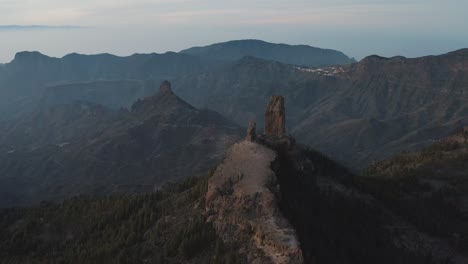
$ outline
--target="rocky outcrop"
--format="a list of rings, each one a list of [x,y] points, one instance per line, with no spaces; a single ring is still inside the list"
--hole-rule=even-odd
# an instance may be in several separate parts
[[[285,134],[285,113],[284,98],[281,96],[271,96],[270,100],[267,106],[265,113],[265,130],[264,132],[266,135],[281,136]]]
[[[208,216],[208,221],[213,222],[216,230],[226,243],[239,246],[239,252],[247,255],[247,263],[273,263],[278,264],[303,263],[303,257],[295,231],[288,221],[281,213],[279,207],[279,187],[276,176],[271,166],[278,157],[276,143],[283,147],[285,140],[289,142],[288,137],[284,136],[284,99],[280,96],[273,96],[266,112],[266,117],[269,121],[268,133],[262,134],[257,138],[255,122],[250,122],[247,131],[246,140],[236,144],[229,150],[223,163],[218,167],[209,181],[206,197],[206,209]],[[260,144],[256,143],[257,139]]]
[[[171,83],[168,81],[166,80],[162,82],[160,86],[160,93],[168,93],[172,94],[173,92],[171,88]]]
[[[290,150],[294,147],[296,142],[294,138],[290,136],[286,135],[285,122],[285,111],[284,98],[281,96],[271,96],[270,100],[266,108],[265,115],[265,128],[264,133],[258,136],[257,141],[259,143],[277,151],[285,151]]]
[[[213,223],[217,232],[227,244],[238,247],[239,252],[247,255],[247,263],[273,263],[278,264],[303,263],[302,252],[295,231],[279,210],[277,196],[279,189],[276,177],[270,166],[277,157],[275,151],[257,143],[245,141],[236,144],[229,150],[224,161],[217,169],[209,181],[206,197],[206,209],[208,216],[208,221]]]
[[[256,141],[257,136],[256,133],[256,123],[252,121],[249,124],[247,131],[246,140],[252,142]]]

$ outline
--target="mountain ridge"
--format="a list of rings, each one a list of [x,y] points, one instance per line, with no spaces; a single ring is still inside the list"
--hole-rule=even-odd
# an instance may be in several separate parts
[[[206,105],[241,124],[245,124],[251,119],[259,120],[259,126],[263,126],[261,117],[262,109],[258,106],[267,102],[269,96],[273,94],[283,94],[290,107],[287,114],[289,122],[288,131],[301,141],[356,169],[363,168],[375,159],[383,159],[401,151],[429,146],[431,140],[446,137],[468,121],[468,78],[468,60],[466,49],[441,55],[410,59],[399,57],[391,59],[372,56],[354,64],[319,68],[301,67],[247,57],[225,69],[218,69],[212,72],[176,79],[178,93],[185,99],[197,106]]]
[[[335,50],[318,48],[307,45],[293,45],[272,43],[260,40],[249,39],[243,40],[235,40],[217,43],[206,46],[189,48],[179,52],[182,53],[226,60],[234,61],[246,56],[253,56],[263,59],[267,59],[289,64],[313,66],[320,66],[340,64],[346,64],[355,62],[355,60],[348,57],[343,53]]]
[[[160,82],[166,79],[172,79],[178,76],[198,72],[202,72],[216,66],[219,62],[184,54],[172,53],[143,55],[137,54],[126,57],[120,57],[108,54],[96,55],[86,55],[72,54],[59,58],[48,57],[37,52],[23,52],[17,54],[13,61],[0,68],[0,108],[1,112],[0,119],[8,119],[13,118],[19,114],[30,111],[38,104],[38,100],[44,92],[46,86],[54,83],[128,79],[149,80]]]

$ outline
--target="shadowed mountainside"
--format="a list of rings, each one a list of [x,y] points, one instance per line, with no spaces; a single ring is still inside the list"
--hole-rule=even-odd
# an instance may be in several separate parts
[[[429,234],[443,238],[462,252],[468,252],[468,198],[467,194],[468,186],[468,129],[465,128],[454,135],[435,143],[431,146],[418,152],[407,153],[398,155],[390,159],[378,162],[369,167],[358,180],[363,190],[368,191],[407,220]]]
[[[161,90],[157,95],[137,101],[130,111],[123,110],[117,111],[88,103],[75,103],[47,108],[26,116],[18,120],[4,123],[0,140],[0,186],[2,197],[1,206],[21,205],[40,202],[42,200],[58,200],[78,194],[94,194],[103,195],[118,192],[131,192],[150,191],[162,183],[205,172],[221,160],[225,150],[240,137],[239,126],[210,110],[199,110],[174,95],[170,88],[170,84],[166,82],[161,86]]]
[[[153,95],[157,92],[155,81],[127,80],[103,80],[99,81],[94,81],[76,82],[65,84],[60,84],[47,86],[40,100],[39,105],[43,107],[72,103],[78,101],[90,102],[102,105],[113,109],[126,108],[130,108],[133,103],[139,99]]]

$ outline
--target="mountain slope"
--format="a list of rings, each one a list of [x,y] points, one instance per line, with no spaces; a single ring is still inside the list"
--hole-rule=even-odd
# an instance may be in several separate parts
[[[201,263],[244,263],[242,255],[227,248],[216,234],[211,224],[205,222],[203,211],[199,205],[205,195],[208,175],[200,178],[190,178],[176,184],[166,186],[161,190],[152,194],[124,195],[105,198],[79,197],[67,200],[60,204],[44,204],[40,207],[30,208],[0,209],[1,220],[0,224],[0,257],[3,263],[57,263],[61,262],[74,263]]]
[[[398,57],[387,59],[374,56],[367,58],[336,75],[336,78],[341,78],[348,81],[341,91],[322,104],[311,108],[305,113],[303,121],[295,127],[293,132],[307,143],[320,138],[325,140],[312,144],[320,149],[332,143],[332,148],[327,152],[331,155],[347,161],[352,157],[357,157],[365,163],[384,158],[392,153],[424,147],[430,144],[431,140],[444,138],[468,122],[468,50],[461,50],[439,56],[434,56],[412,59]],[[313,130],[309,128],[321,126],[322,130]]]
[[[461,50],[442,55],[410,59],[400,57],[388,58],[372,56],[352,65],[320,68],[305,68],[251,58],[246,58],[228,67],[207,73],[183,77],[177,80],[178,92],[184,99],[197,105],[204,105],[229,117],[242,125],[255,118],[262,126],[261,116],[263,112],[259,105],[266,102],[271,94],[284,94],[286,102],[291,106],[286,114],[289,121],[288,130],[301,141],[339,160],[356,169],[365,167],[372,161],[386,158],[395,153],[405,150],[421,148],[430,144],[432,140],[443,138],[468,122],[468,50]]]
[[[239,129],[236,125],[213,111],[196,109],[173,94],[168,83],[164,83],[157,95],[139,101],[132,106],[132,112],[107,110],[99,106],[94,107],[87,104],[66,105],[45,110],[11,124],[2,137],[1,147],[0,178],[3,197],[2,206],[36,203],[42,200],[58,200],[78,194],[108,194],[116,192],[131,192],[150,191],[162,183],[205,172],[217,163],[228,146],[238,139]]]
[[[245,124],[250,120],[256,120],[259,125],[263,126],[263,117],[264,107],[272,94],[284,94],[286,102],[289,106],[287,115],[290,129],[302,119],[302,113],[315,104],[337,92],[342,85],[340,79],[330,79],[323,81],[322,79],[328,77],[303,71],[294,66],[284,64],[251,57],[246,57],[228,66],[222,67],[215,71],[183,77],[175,80],[175,90],[184,99],[199,107],[207,107],[228,116],[239,124]]]
[[[123,108],[121,107],[129,108],[137,100],[157,93],[156,86],[153,81],[129,80],[100,80],[96,81],[74,82],[71,83],[52,85],[48,86],[41,97],[39,105],[44,107],[56,105],[73,103],[75,101],[83,101],[96,103],[114,109]]]
[[[320,66],[344,64],[354,63],[354,59],[349,58],[344,54],[338,51],[327,49],[322,49],[304,45],[274,44],[259,40],[235,40],[221,43],[218,43],[203,47],[195,47],[181,51],[181,53],[206,57],[212,59],[234,61],[246,56],[251,56],[263,59],[276,61],[289,64],[308,66]]]
[[[401,154],[387,160],[378,162],[369,167],[358,180],[362,186],[362,189],[368,191],[417,227],[432,235],[440,237],[449,242],[462,252],[468,252],[468,225],[468,197],[466,193],[468,186],[468,129],[465,129],[456,134],[438,142],[419,152]]]

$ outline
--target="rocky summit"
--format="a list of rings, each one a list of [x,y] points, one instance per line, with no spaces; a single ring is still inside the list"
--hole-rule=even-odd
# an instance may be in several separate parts
[[[171,83],[168,81],[166,80],[162,82],[160,86],[160,93],[171,93],[172,95],[173,91],[172,93]]]
[[[223,163],[219,165],[213,175],[209,180],[205,206],[208,217],[208,221],[213,223],[218,235],[228,244],[240,244],[239,252],[246,252],[247,263],[272,263],[276,264],[299,263],[304,263],[302,251],[296,232],[278,206],[278,199],[280,192],[277,176],[270,165],[279,158],[277,152],[267,144],[262,144],[267,137],[272,142],[281,141],[284,136],[284,99],[280,96],[272,96],[271,100],[267,107],[265,116],[268,126],[257,142],[255,121],[249,123],[245,140],[236,144],[229,149]]]
[[[297,236],[295,231],[288,221],[282,214],[279,209],[276,195],[279,191],[279,187],[275,173],[271,170],[270,165],[277,157],[275,151],[257,143],[245,141],[236,144],[230,149],[224,161],[216,170],[214,174],[210,179],[206,196],[206,210],[209,217],[208,221],[213,223],[217,232],[226,243],[233,244],[240,242],[240,250],[247,253],[247,263],[275,263],[279,264],[298,263],[303,263],[302,254]]]

